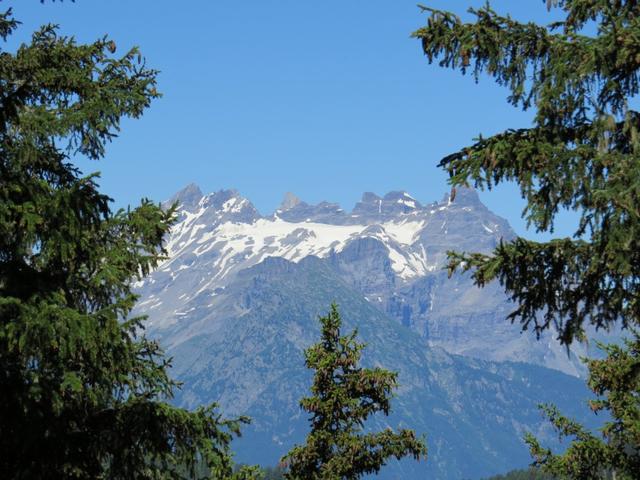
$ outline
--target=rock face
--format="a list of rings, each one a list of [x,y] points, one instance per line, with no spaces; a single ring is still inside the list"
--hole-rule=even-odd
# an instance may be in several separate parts
[[[576,363],[552,340],[537,341],[504,320],[512,307],[496,285],[478,291],[466,275],[447,279],[443,268],[447,249],[489,251],[501,240],[515,237],[508,224],[483,206],[474,191],[458,191],[455,199],[424,206],[404,192],[392,192],[382,197],[366,193],[350,214],[327,202],[312,206],[290,195],[272,216],[262,217],[249,202],[231,189],[204,196],[191,185],[173,198],[180,203],[179,220],[167,242],[170,258],[136,288],[141,295],[137,313],[148,314],[148,332],[162,343],[174,360],[173,376],[185,383],[174,400],[187,408],[216,401],[227,415],[246,414],[254,419],[236,445],[239,461],[272,465],[307,433],[307,420],[297,403],[308,392],[312,375],[304,367],[303,350],[319,337],[318,315],[326,313],[332,300],[338,302],[347,330],[358,328],[359,338],[367,344],[363,361],[399,372],[400,388],[390,417],[373,417],[369,427],[406,426],[428,435],[429,459],[426,463],[392,462],[379,478],[438,479],[478,478],[529,464],[530,460],[521,436],[529,430],[553,443],[554,439],[535,406],[542,402],[553,402],[569,415],[584,421],[585,409],[581,409],[588,394],[582,380],[559,372],[578,373]]]

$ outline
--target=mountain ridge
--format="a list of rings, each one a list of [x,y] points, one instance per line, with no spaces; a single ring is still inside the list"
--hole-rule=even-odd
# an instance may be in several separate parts
[[[528,335],[520,335],[517,328],[504,320],[513,307],[498,285],[492,284],[481,290],[474,287],[469,275],[456,275],[449,280],[445,271],[448,250],[491,252],[500,241],[513,239],[516,235],[506,220],[492,213],[480,200],[475,190],[459,188],[453,202],[446,193],[441,201],[424,205],[405,191],[390,191],[382,197],[366,191],[350,213],[327,201],[311,206],[293,195],[284,197],[288,208],[280,208],[270,215],[261,215],[249,200],[232,188],[205,195],[192,183],[172,197],[164,206],[179,202],[177,222],[166,244],[170,257],[147,280],[136,283],[136,287],[143,295],[143,309],[155,309],[159,313],[153,323],[172,323],[184,316],[184,302],[194,295],[219,291],[241,271],[274,256],[297,262],[311,254],[323,259],[382,312],[425,337],[431,345],[440,346],[451,352],[492,360],[523,360],[560,370],[573,375],[582,375],[585,371],[577,357],[586,353],[586,348],[578,346],[570,358],[550,333],[540,343]],[[494,338],[486,337],[487,329],[500,334]]]

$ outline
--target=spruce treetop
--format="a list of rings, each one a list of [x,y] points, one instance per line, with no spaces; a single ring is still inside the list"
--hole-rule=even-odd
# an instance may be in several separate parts
[[[334,303],[328,315],[320,318],[322,328],[320,341],[305,351],[306,366],[315,371],[311,391],[312,395],[301,400],[301,407],[310,414],[311,430],[304,445],[294,447],[282,461],[290,468],[284,477],[293,480],[347,480],[360,478],[366,474],[378,473],[390,457],[400,458],[410,455],[415,459],[426,458],[426,448],[423,440],[416,437],[413,431],[405,429],[394,432],[390,429],[380,432],[364,433],[364,426],[367,419],[377,411],[389,415],[392,392],[397,386],[397,373],[378,368],[368,369],[359,366],[361,353],[365,345],[356,341],[357,330],[345,336],[340,335],[342,322],[337,307]]]

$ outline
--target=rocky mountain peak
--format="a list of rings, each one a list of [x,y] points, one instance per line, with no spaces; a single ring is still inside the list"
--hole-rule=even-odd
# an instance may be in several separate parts
[[[178,223],[189,220],[190,224],[197,218],[197,224],[213,228],[222,222],[229,221],[250,223],[262,217],[249,200],[245,198],[235,189],[222,189],[204,196],[196,184],[190,184],[178,192],[169,200],[162,204],[165,208],[177,201],[180,205]]]
[[[358,215],[393,215],[409,213],[423,209],[421,204],[405,191],[391,191],[382,197],[370,192],[365,192],[362,197],[361,201],[357,203],[353,210],[353,214]]]
[[[376,215],[382,212],[381,208],[382,202],[382,198],[374,193],[370,192],[366,192],[362,194],[362,198],[360,202],[356,203],[352,213],[358,215]]]
[[[384,196],[383,201],[385,202],[395,211],[399,209],[404,213],[407,213],[416,210],[422,209],[422,205],[410,195],[404,191],[393,191],[388,193]]]
[[[283,211],[287,211],[301,203],[301,200],[295,195],[291,192],[286,192],[278,210]]]
[[[331,223],[340,223],[343,219],[345,214],[338,204],[324,201],[316,205],[311,205],[305,202],[301,201],[295,197],[293,199],[285,197],[281,206],[276,212],[276,216],[288,222],[308,222]],[[289,199],[289,208],[283,208]]]
[[[205,196],[202,203],[205,208],[213,208],[217,210],[226,210],[231,203],[237,203],[235,202],[245,200],[236,189],[222,189],[216,192],[212,193]]]
[[[453,201],[451,201],[451,192],[446,193],[442,199],[442,203],[448,204],[452,203],[456,205],[463,206],[483,206],[476,189],[469,187],[456,187],[455,191],[455,195]]]
[[[251,222],[259,218],[260,215],[251,202],[234,189],[229,189],[225,190],[220,190],[206,196],[201,200],[200,205],[204,210],[213,213],[218,221],[222,221]]]
[[[364,192],[362,196],[361,203],[366,203],[364,204],[371,203],[376,203],[381,200],[381,197],[372,192]]]
[[[191,211],[195,207],[204,196],[198,185],[194,183],[190,183],[182,189],[176,193],[168,200],[161,205],[166,208],[177,202],[180,209]]]

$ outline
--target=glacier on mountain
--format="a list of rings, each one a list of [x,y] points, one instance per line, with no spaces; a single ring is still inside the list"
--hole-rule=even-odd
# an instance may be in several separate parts
[[[446,194],[441,201],[424,205],[406,192],[394,191],[382,196],[366,192],[350,213],[329,201],[311,205],[288,193],[279,209],[270,215],[261,215],[249,201],[234,190],[221,190],[204,196],[196,185],[189,185],[164,204],[178,203],[177,220],[166,243],[169,258],[148,278],[135,286],[143,297],[138,309],[150,313],[149,328],[159,331],[184,319],[192,301],[205,295],[210,305],[217,294],[240,272],[274,256],[297,263],[310,255],[322,259],[344,279],[387,316],[419,333],[430,345],[439,346],[450,352],[490,360],[518,360],[554,368],[573,375],[583,375],[584,369],[578,357],[587,353],[585,346],[577,345],[569,355],[549,332],[541,341],[504,320],[513,307],[498,285],[493,284],[481,289],[474,287],[468,275],[456,275],[449,280],[444,269],[448,250],[490,252],[500,242],[516,238],[507,221],[486,209],[473,189],[459,189],[453,202]]]

